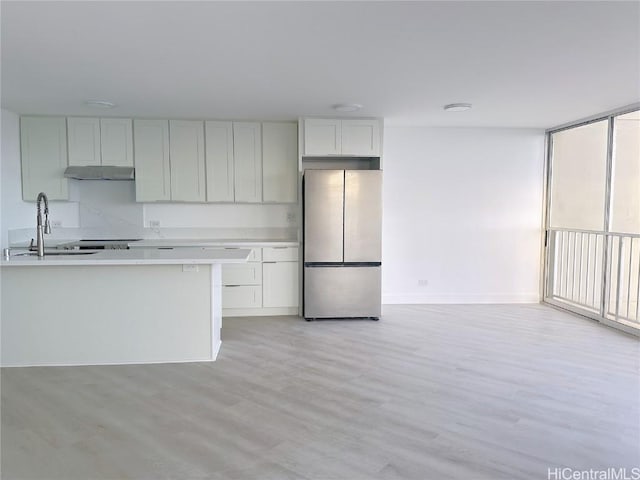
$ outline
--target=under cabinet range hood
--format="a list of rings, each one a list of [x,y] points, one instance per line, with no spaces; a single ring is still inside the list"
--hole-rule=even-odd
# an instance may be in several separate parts
[[[65,169],[64,174],[65,178],[70,178],[82,180],[135,180],[135,171],[133,167],[111,166],[70,166]]]

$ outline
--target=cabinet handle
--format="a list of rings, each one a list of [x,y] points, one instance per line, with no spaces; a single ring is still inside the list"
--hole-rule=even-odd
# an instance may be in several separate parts
[[[274,261],[264,261],[261,263],[266,264],[274,264],[278,262]]]

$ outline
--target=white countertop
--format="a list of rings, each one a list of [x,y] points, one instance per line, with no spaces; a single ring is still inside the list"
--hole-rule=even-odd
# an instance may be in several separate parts
[[[145,239],[129,243],[130,249],[143,248],[180,247],[245,247],[249,248],[262,247],[277,247],[290,246],[294,247],[299,245],[298,241],[271,239],[253,239],[231,238],[223,239]]]
[[[109,228],[73,228],[53,227],[52,234],[45,236],[45,243],[47,247],[54,247],[59,244],[86,239],[144,239],[152,249],[157,245],[164,246],[177,246],[176,242],[189,246],[239,246],[247,245],[251,247],[270,246],[295,246],[299,244],[298,227],[276,228],[129,228],[117,228],[109,225]],[[29,245],[30,240],[36,238],[35,228],[24,228],[20,229],[10,229],[8,233],[8,247],[25,247]]]
[[[102,250],[90,254],[52,255],[39,258],[35,255],[15,255],[8,260],[2,260],[0,264],[2,267],[21,266],[64,266],[139,265],[201,264],[245,263],[251,251],[247,249],[235,249],[231,250],[219,249],[185,248],[161,249],[142,249],[119,250]]]

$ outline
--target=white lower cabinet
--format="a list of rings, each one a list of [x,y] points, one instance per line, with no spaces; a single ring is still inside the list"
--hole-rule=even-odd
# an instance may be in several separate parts
[[[249,262],[242,264],[233,264],[225,265],[222,272],[222,279],[223,285],[262,285],[262,263]]]
[[[262,286],[257,286],[229,285],[231,286],[223,286],[222,293],[222,305],[223,309],[229,309],[260,308],[262,305]]]
[[[222,279],[223,287],[222,294],[223,314],[229,316],[280,315],[298,313],[299,297],[299,276],[298,247],[265,247],[253,249],[248,262],[243,264],[230,264],[222,266]]]
[[[298,281],[299,273],[298,262],[267,262],[263,264],[263,307],[297,307],[299,303],[299,296]]]
[[[254,309],[262,307],[262,252],[260,248],[253,249],[247,263],[235,264],[227,264],[222,266],[222,305],[223,309]]]

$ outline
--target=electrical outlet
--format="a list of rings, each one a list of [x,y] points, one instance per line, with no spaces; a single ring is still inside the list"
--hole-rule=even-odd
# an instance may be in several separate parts
[[[52,220],[51,222],[51,226],[54,228],[58,228],[62,227],[62,221],[60,220]]]
[[[296,216],[294,212],[288,212],[286,216],[286,219],[287,223],[294,223],[296,219]]]
[[[152,228],[159,228],[160,226],[160,221],[156,220],[149,220],[149,227]]]
[[[424,279],[420,279],[419,281],[418,279],[418,286],[422,287],[426,287],[428,284],[428,280]]]
[[[183,272],[198,272],[199,270],[199,266],[194,264],[183,264],[182,269]]]

